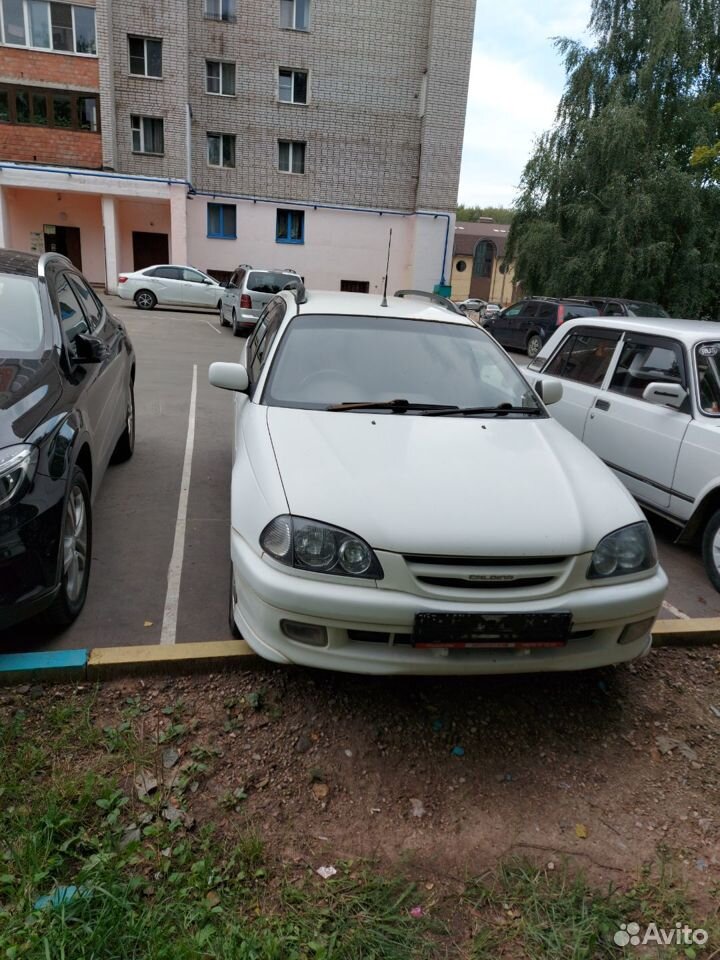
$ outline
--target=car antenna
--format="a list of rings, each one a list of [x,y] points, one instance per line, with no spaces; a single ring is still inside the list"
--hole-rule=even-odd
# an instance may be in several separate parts
[[[386,272],[384,282],[383,299],[380,306],[383,307],[388,307],[387,294],[389,266],[392,236],[392,227],[389,232],[389,238],[387,259]]]

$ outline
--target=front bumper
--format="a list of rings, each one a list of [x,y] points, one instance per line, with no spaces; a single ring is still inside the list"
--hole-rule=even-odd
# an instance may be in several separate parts
[[[356,673],[426,675],[497,674],[584,670],[629,661],[647,653],[651,644],[650,630],[628,644],[617,643],[626,625],[657,618],[668,581],[661,567],[645,579],[573,589],[559,596],[514,600],[446,600],[389,589],[377,589],[373,584],[345,583],[297,574],[257,555],[235,530],[231,539],[235,597],[234,608],[235,621],[252,650],[269,660]],[[435,650],[415,649],[409,642],[417,612],[529,613],[571,610],[574,634],[564,648],[544,649]],[[283,620],[325,626],[329,643],[324,647],[313,647],[288,638],[279,626]]]

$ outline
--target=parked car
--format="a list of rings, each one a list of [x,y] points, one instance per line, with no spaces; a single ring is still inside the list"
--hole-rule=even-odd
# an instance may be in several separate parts
[[[109,462],[129,459],[133,452],[135,431],[134,400],[135,356],[124,326],[109,313],[87,282],[65,257],[55,254],[33,255],[4,250],[0,252],[0,629],[42,611],[50,622],[64,626],[76,618],[85,603],[92,557],[92,505]]]
[[[258,654],[270,660],[365,673],[442,674],[501,673],[583,669],[630,660],[646,652],[668,580],[657,562],[652,534],[637,505],[611,471],[546,413],[546,406],[559,398],[558,385],[533,388],[489,335],[466,318],[414,295],[401,298],[345,293],[306,293],[302,286],[275,296],[264,310],[237,363],[212,363],[209,382],[234,392],[235,416],[231,497],[231,624]]]
[[[530,358],[535,357],[557,328],[568,320],[580,316],[599,316],[599,310],[595,307],[578,301],[546,298],[526,298],[491,316],[486,318],[484,326],[500,344],[509,348],[525,351]]]
[[[654,303],[629,299],[597,297],[579,297],[574,298],[597,308],[601,316],[628,316],[635,317],[668,318],[669,314],[660,306]]]
[[[487,302],[485,306],[482,311],[482,316],[485,318],[489,318],[494,316],[501,311],[502,307],[501,303],[495,302]]]
[[[121,273],[118,277],[118,295],[124,300],[133,300],[139,309],[150,310],[157,305],[176,305],[194,308],[219,309],[222,297],[223,288],[215,279],[193,267],[177,265],[156,265],[129,273]]]
[[[678,542],[691,542],[701,536],[704,564],[715,589],[720,590],[720,323],[626,317],[603,319],[589,326],[578,319],[557,332],[530,367],[559,380],[563,386],[563,399],[554,408],[554,416],[611,467],[643,507],[670,519],[679,528]]]
[[[255,268],[246,263],[237,267],[224,292],[220,306],[220,322],[222,326],[232,326],[233,336],[240,336],[244,333],[249,333],[254,327],[259,316],[273,296],[290,284],[298,281],[298,274],[292,268],[275,268],[271,269]]]
[[[457,306],[462,312],[475,312],[481,314],[486,306],[487,306],[486,301],[478,298],[470,298],[456,304]]]

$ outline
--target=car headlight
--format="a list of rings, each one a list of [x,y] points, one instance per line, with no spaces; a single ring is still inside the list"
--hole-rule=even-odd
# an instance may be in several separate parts
[[[277,517],[266,526],[260,537],[260,546],[276,560],[298,569],[366,579],[382,579],[384,574],[381,566],[372,548],[363,540],[352,533],[331,525],[301,517],[282,515]]]
[[[614,531],[603,538],[595,549],[587,576],[591,579],[597,579],[628,575],[651,569],[657,564],[657,557],[654,538],[648,523],[641,521]]]
[[[0,506],[6,505],[23,488],[31,481],[37,465],[38,451],[36,447],[26,444],[21,444],[0,449]]]

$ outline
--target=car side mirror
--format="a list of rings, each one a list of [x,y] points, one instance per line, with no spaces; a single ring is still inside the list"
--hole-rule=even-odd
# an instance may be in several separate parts
[[[205,285],[212,285],[212,281],[208,278],[203,278],[202,283]]]
[[[108,349],[105,343],[99,338],[85,334],[77,334],[74,340],[74,360],[81,363],[102,363],[108,356]]]
[[[237,392],[246,392],[249,385],[249,380],[247,370],[242,364],[229,362],[213,362],[209,368],[209,382],[213,385],[220,388]]]
[[[562,398],[563,394],[563,387],[561,383],[556,380],[538,380],[535,385],[535,390],[546,406],[559,402]]]
[[[673,383],[652,382],[643,391],[642,398],[651,403],[669,406],[675,408],[680,408],[683,404],[688,396],[688,392],[681,384]]]

